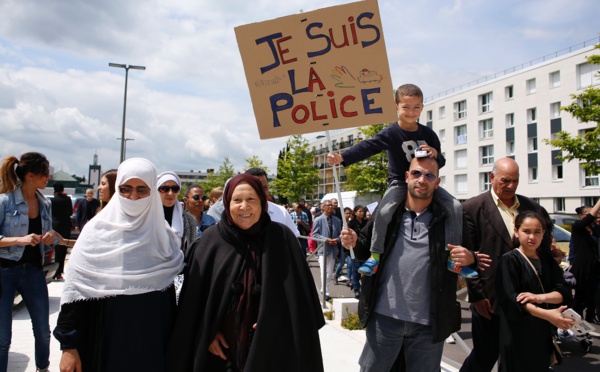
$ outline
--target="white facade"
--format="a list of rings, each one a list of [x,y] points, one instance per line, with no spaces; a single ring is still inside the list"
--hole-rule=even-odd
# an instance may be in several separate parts
[[[316,192],[318,194],[313,196],[312,200],[320,200],[326,194],[336,192],[334,185],[334,181],[332,167],[328,167],[327,156],[328,151],[327,137],[323,134],[318,136],[309,143],[309,150],[313,151],[314,156],[313,165],[319,169],[319,183]],[[350,147],[363,137],[358,128],[350,128],[330,131],[330,137],[332,144],[333,152],[343,152],[344,149]],[[347,191],[344,186],[346,178],[343,165],[338,173],[341,191]]]
[[[570,95],[581,93],[589,85],[600,86],[600,80],[597,76],[600,66],[587,63],[586,57],[598,52],[591,46],[502,76],[459,92],[426,102],[421,119],[438,134],[447,165],[440,171],[443,187],[461,201],[477,195],[489,188],[489,175],[495,160],[507,156],[513,157],[520,166],[520,180],[518,193],[534,198],[551,213],[556,212],[574,213],[575,208],[585,204],[593,205],[592,201],[600,195],[599,175],[586,175],[581,169],[578,161],[564,163],[554,158],[559,151],[544,143],[543,139],[549,139],[561,129],[575,135],[596,127],[596,123],[580,123],[568,113],[560,111],[559,107],[569,105],[573,100]]]

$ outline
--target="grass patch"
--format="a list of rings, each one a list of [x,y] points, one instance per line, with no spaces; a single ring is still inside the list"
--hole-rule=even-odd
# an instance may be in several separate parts
[[[347,317],[342,320],[341,325],[344,328],[350,330],[359,330],[363,329],[359,318],[358,314],[354,313],[349,313]]]

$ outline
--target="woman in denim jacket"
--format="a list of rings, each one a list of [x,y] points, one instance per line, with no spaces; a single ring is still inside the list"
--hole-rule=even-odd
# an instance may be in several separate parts
[[[7,372],[8,352],[11,344],[12,308],[16,290],[20,293],[31,317],[35,341],[35,360],[38,371],[46,371],[49,365],[50,339],[48,290],[42,268],[44,253],[50,250],[55,238],[52,232],[51,203],[37,190],[45,188],[49,178],[49,163],[45,156],[39,153],[30,152],[22,155],[20,160],[13,156],[8,157],[3,160],[0,170],[1,183],[0,188],[0,274],[2,290],[0,296],[0,372]]]

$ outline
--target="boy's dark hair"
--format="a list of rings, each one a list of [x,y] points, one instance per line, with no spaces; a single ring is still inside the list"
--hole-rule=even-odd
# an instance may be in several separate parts
[[[400,97],[404,95],[406,96],[417,97],[421,98],[422,101],[423,99],[423,93],[419,87],[413,84],[404,84],[397,88],[395,95],[395,98],[396,104],[400,103]]]
[[[251,168],[247,170],[246,169],[245,173],[248,174],[258,177],[264,176],[267,177],[267,174],[263,169],[259,168]]]

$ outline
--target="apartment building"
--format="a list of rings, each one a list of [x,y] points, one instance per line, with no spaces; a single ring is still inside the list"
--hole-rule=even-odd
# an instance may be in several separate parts
[[[489,189],[491,184],[489,174],[496,159],[507,156],[516,160],[520,167],[520,182],[518,192],[535,199],[551,213],[560,212],[574,213],[575,208],[584,204],[591,205],[600,195],[600,175],[591,174],[581,169],[579,161],[563,162],[555,157],[562,152],[543,141],[552,138],[561,130],[577,135],[594,128],[597,123],[582,123],[559,108],[572,102],[571,94],[580,94],[588,85],[600,86],[599,65],[590,65],[585,57],[599,52],[591,43],[574,51],[569,51],[535,63],[521,65],[466,87],[457,92],[426,101],[421,122],[435,130],[441,141],[442,151],[447,160],[446,166],[440,171],[441,185],[458,199],[465,200]]]

